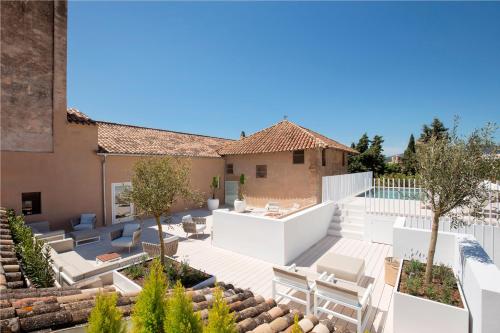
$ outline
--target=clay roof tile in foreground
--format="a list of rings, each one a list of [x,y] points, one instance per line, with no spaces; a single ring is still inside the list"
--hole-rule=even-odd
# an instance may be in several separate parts
[[[153,155],[166,155],[181,156],[204,157],[220,157],[216,150],[232,140],[222,138],[157,129],[106,122],[98,122],[98,138],[99,152],[103,153],[122,154]]]
[[[217,151],[221,155],[248,154],[277,152],[298,150],[320,148],[332,148],[342,150],[350,153],[357,154],[357,151],[347,146],[318,133],[293,123],[287,120],[284,120],[276,124],[237,141],[229,142]]]
[[[67,111],[67,121],[71,123],[73,123],[85,125],[94,125],[97,123],[85,114],[79,111],[78,109],[74,108],[68,108]]]

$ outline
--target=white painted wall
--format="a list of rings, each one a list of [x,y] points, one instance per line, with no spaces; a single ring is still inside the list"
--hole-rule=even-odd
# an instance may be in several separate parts
[[[489,333],[500,332],[500,271],[490,258],[477,240],[472,236],[458,235],[457,240],[458,257],[457,264],[458,276],[463,287],[464,294],[470,310],[472,319],[472,333]]]
[[[326,236],[335,209],[335,205],[331,200],[314,206],[299,212],[283,219],[284,227],[284,264],[290,264],[296,258],[319,241]]]
[[[239,213],[233,211],[221,210],[213,210],[213,245],[225,249],[246,255],[279,265],[285,265],[290,263],[298,256],[326,236],[335,205],[333,202],[329,201],[306,209],[281,219],[276,219]]]
[[[370,241],[372,242],[393,245],[394,225],[397,219],[401,219],[401,217],[380,215],[381,216],[373,215],[365,215],[364,234],[364,240]]]
[[[393,253],[395,257],[407,259],[413,258],[418,259],[422,262],[426,262],[426,260],[431,234],[430,230],[417,229],[405,227],[405,217],[398,217],[394,225],[393,236]],[[434,260],[435,264],[444,264],[448,266],[453,267],[456,261],[456,234],[445,232],[439,232]]]

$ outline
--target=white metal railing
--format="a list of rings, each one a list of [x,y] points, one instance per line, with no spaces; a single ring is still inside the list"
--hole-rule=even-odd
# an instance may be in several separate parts
[[[494,244],[500,242],[500,224],[496,223],[484,224],[486,223],[464,223],[457,226],[453,224],[449,217],[441,217],[439,225],[439,230],[443,232],[447,232],[473,235],[496,265],[500,267],[500,244]],[[409,228],[430,230],[432,222],[430,218],[407,217],[404,226]]]
[[[329,200],[334,201],[339,201],[346,198],[363,192],[369,190],[373,177],[373,172],[365,172],[332,176],[326,176],[322,178],[322,203]]]
[[[416,219],[416,221],[427,221],[432,217],[432,213],[430,205],[426,199],[426,193],[422,189],[418,181],[414,179],[406,179],[378,178],[373,180],[370,185],[365,185],[370,189],[364,193],[364,202],[366,214],[395,216],[402,216]],[[463,220],[464,224],[474,224],[480,222],[480,224],[490,224],[495,225],[499,223],[500,213],[500,182],[495,182],[485,181],[488,191],[488,196],[486,201],[483,205],[480,218],[464,215]]]

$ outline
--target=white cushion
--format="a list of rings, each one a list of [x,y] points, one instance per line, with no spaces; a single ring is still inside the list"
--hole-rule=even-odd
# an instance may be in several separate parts
[[[132,237],[134,232],[138,230],[139,229],[139,225],[134,223],[132,223],[124,225],[124,229],[122,235],[122,237]]]
[[[85,213],[86,214],[81,214],[80,221],[81,224],[92,224],[94,220],[95,216],[95,214]]]
[[[206,225],[204,224],[196,224],[196,230],[197,232],[201,232],[205,230],[206,229]]]
[[[191,215],[187,215],[182,217],[182,221],[183,223],[186,222],[191,222],[192,224],[193,220]]]

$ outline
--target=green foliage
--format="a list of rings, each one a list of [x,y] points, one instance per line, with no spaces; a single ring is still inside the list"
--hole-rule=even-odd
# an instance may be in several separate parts
[[[167,306],[165,295],[167,288],[167,284],[161,263],[158,259],[154,259],[150,267],[149,273],[146,277],[143,289],[138,296],[132,314],[132,332],[137,333],[160,333],[164,332],[165,317]]]
[[[194,201],[201,205],[202,203],[202,198],[198,192],[191,189],[190,180],[190,167],[188,163],[180,159],[168,156],[158,158],[144,158],[139,160],[134,166],[131,189],[126,191],[123,195],[123,199],[134,204],[135,209],[140,215],[147,216],[154,216],[158,230],[159,243],[163,245],[163,232],[160,217],[169,214],[171,208],[177,200],[181,199]],[[162,265],[164,261],[164,246],[160,247],[160,258]]]
[[[126,329],[124,322],[122,320],[122,314],[116,305],[117,298],[116,294],[109,295],[97,294],[95,305],[90,314],[89,319],[89,323],[86,329],[86,333],[125,333]]]
[[[438,118],[434,118],[432,123],[429,125],[424,124],[422,130],[421,137],[420,135],[419,141],[423,143],[427,143],[433,138],[439,140],[448,138],[448,129],[444,125]]]
[[[188,295],[187,296],[181,283],[178,280],[172,294],[168,299],[167,313],[164,325],[164,331],[170,333],[202,333],[202,324],[200,316],[193,311],[192,301]]]
[[[295,314],[294,317],[294,323],[292,327],[291,333],[303,333],[303,331],[300,326],[299,323],[299,319],[298,314]]]
[[[241,174],[239,179],[238,194],[238,200],[244,200],[244,186],[246,182],[246,178],[244,174]]]
[[[402,170],[401,166],[400,165],[396,163],[388,162],[389,163],[385,163],[384,172],[384,174],[388,177],[387,175],[390,174],[400,174]]]
[[[431,137],[417,145],[418,170],[421,186],[425,191],[425,200],[430,206],[433,213],[433,225],[427,258],[426,276],[425,280],[428,284],[432,278],[432,268],[438,233],[439,220],[441,216],[448,216],[452,219],[453,225],[457,226],[461,224],[463,216],[470,215],[477,219],[482,219],[481,211],[489,195],[489,191],[484,181],[494,176],[495,171],[496,147],[494,143],[494,136],[497,126],[490,124],[479,130],[475,130],[469,137],[463,138],[458,136],[458,122],[456,121],[452,131],[446,133],[442,130],[431,131]]]
[[[416,151],[415,140],[413,134],[411,134],[406,150],[404,152],[402,160],[402,172],[407,175],[415,175],[417,171],[417,164]]]
[[[230,309],[224,300],[222,290],[219,288],[217,288],[214,293],[214,299],[212,307],[209,312],[208,317],[208,321],[203,331],[206,333],[236,333],[237,331],[234,316],[230,311]]]
[[[124,273],[130,278],[132,279],[136,279],[144,277],[146,273],[146,269],[143,265],[137,264],[128,267],[124,269]]]
[[[214,176],[212,179],[210,186],[210,187],[212,191],[212,199],[215,199],[216,190],[219,188],[220,184],[220,177],[218,176]]]
[[[361,154],[350,156],[348,163],[348,172],[350,173],[370,171],[373,171],[375,176],[384,174],[385,168],[385,161],[382,153],[383,149],[382,145],[384,141],[382,137],[376,134],[370,142],[365,132],[356,146],[356,148]]]
[[[50,255],[49,247],[44,246],[45,242],[34,237],[31,229],[27,226],[25,224],[23,216],[15,216],[14,211],[9,211],[8,216],[8,220],[15,245],[15,249],[18,256],[21,260],[21,264],[25,275],[32,282],[35,287],[40,288],[50,287],[54,286],[54,273],[51,267],[53,262]]]

